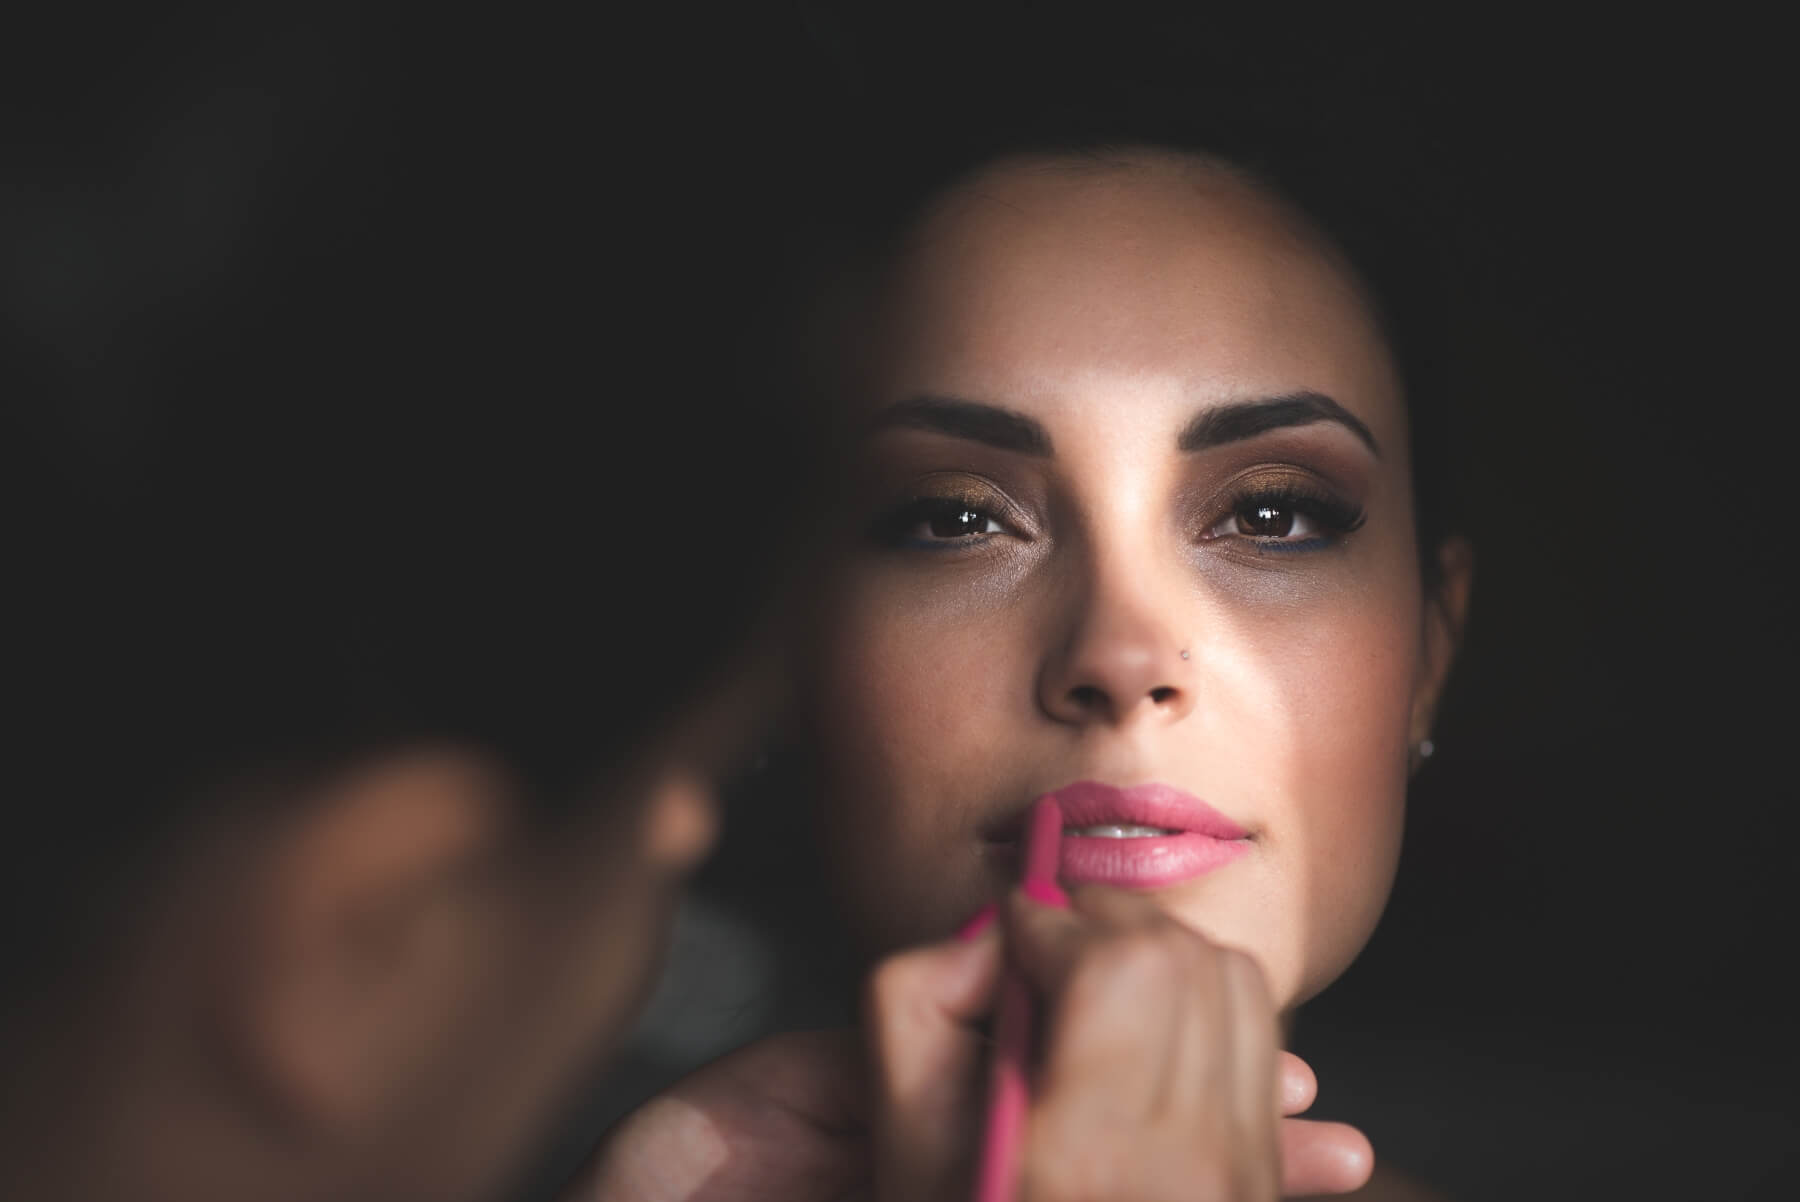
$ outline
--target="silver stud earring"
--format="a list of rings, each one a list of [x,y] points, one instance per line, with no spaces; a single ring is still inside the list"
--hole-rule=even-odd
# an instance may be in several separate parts
[[[1186,660],[1190,659],[1190,652],[1185,648],[1180,650],[1179,655],[1182,660]]]
[[[1421,739],[1417,746],[1417,753],[1421,759],[1428,759],[1435,753],[1435,746],[1431,738]]]

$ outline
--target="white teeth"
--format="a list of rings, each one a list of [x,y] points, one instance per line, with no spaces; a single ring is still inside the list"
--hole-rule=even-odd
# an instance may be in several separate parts
[[[1173,834],[1173,831],[1149,826],[1125,824],[1098,824],[1084,827],[1064,827],[1064,836],[1108,838],[1114,839],[1155,837]]]

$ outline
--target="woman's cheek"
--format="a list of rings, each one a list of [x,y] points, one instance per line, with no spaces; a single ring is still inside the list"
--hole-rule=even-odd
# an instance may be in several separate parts
[[[892,604],[872,588],[851,595],[825,633],[815,716],[821,757],[824,833],[839,891],[859,926],[880,945],[940,935],[986,898],[979,844],[970,824],[971,807],[985,799],[984,783],[996,779],[996,757],[1017,685],[1003,665],[1012,651],[997,624]]]
[[[1289,762],[1287,837],[1294,862],[1297,929],[1307,934],[1302,993],[1315,993],[1342,971],[1367,942],[1385,905],[1398,862],[1403,824],[1411,693],[1419,651],[1417,619],[1405,620],[1410,609],[1403,604],[1347,610],[1318,630],[1308,665],[1298,669],[1293,694],[1303,699],[1301,727],[1305,732]]]

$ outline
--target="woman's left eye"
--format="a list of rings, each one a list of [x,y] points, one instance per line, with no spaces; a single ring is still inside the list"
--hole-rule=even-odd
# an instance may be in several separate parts
[[[999,532],[1000,528],[994,520],[977,510],[957,506],[950,510],[927,517],[922,524],[925,532],[933,539],[947,539]]]
[[[987,512],[971,503],[951,498],[927,498],[914,501],[888,515],[877,525],[876,534],[881,540],[891,544],[930,547],[964,546],[987,535],[1003,533],[1005,528]]]
[[[1305,496],[1289,493],[1267,493],[1242,499],[1202,537],[1208,540],[1236,537],[1262,547],[1308,548],[1328,545],[1362,525],[1363,513],[1355,507],[1330,498]]]
[[[1209,532],[1209,537],[1222,537],[1234,534],[1259,539],[1286,539],[1301,540],[1315,536],[1320,532],[1315,521],[1296,506],[1288,503],[1258,501],[1238,508]]]

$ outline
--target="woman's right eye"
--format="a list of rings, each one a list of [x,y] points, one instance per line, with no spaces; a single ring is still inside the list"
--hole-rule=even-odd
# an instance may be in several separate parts
[[[970,502],[951,498],[925,498],[912,501],[887,515],[878,524],[875,532],[882,541],[895,545],[938,549],[964,546],[981,541],[987,536],[1004,532],[1004,527],[985,510]]]

